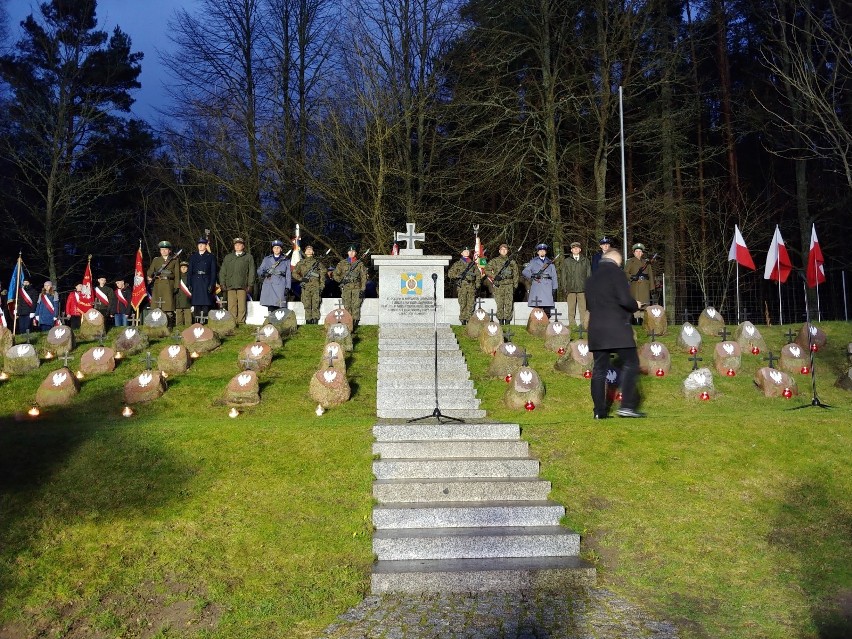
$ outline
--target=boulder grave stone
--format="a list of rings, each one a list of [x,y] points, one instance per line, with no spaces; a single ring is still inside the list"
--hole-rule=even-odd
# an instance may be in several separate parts
[[[309,390],[311,398],[325,409],[345,403],[351,397],[351,389],[345,373],[334,368],[325,368],[317,371],[311,378]]]
[[[669,374],[671,366],[671,356],[665,344],[655,341],[645,343],[639,348],[640,371],[647,375],[661,377]],[[662,374],[658,373],[662,370]]]
[[[166,381],[159,370],[146,370],[125,383],[124,390],[124,397],[125,403],[130,405],[152,401],[162,396],[167,389]]]
[[[589,349],[587,340],[583,339],[580,339],[570,342],[568,351],[558,359],[554,366],[554,369],[572,376],[585,377],[593,371],[593,354]]]
[[[759,330],[750,321],[743,321],[734,329],[734,339],[740,345],[741,349],[749,353],[751,352],[752,348],[756,347],[762,352],[767,351],[767,345]]]
[[[145,313],[143,320],[143,330],[150,338],[160,338],[167,337],[170,333],[168,322],[168,314],[159,308],[155,308]]]
[[[717,393],[714,383],[712,371],[708,368],[704,367],[691,371],[685,379],[682,385],[682,391],[685,397],[689,399],[702,399],[702,394],[707,393],[706,397],[711,398],[715,397]]]
[[[116,366],[115,357],[115,352],[112,348],[104,346],[97,346],[89,349],[81,356],[79,369],[86,376],[113,372]]]
[[[159,353],[157,361],[159,369],[168,375],[176,375],[181,374],[187,371],[191,362],[190,351],[182,344],[173,344],[163,348]]]
[[[509,384],[503,396],[503,402],[508,408],[516,410],[525,409],[529,401],[534,408],[540,406],[545,394],[545,387],[537,372],[529,366],[521,366]]]
[[[553,352],[557,352],[561,349],[567,351],[571,341],[571,331],[569,325],[557,321],[547,325],[545,333],[545,341],[544,345],[545,349]]]
[[[104,317],[97,309],[91,309],[82,314],[81,319],[81,324],[77,336],[82,341],[95,341],[105,336],[105,322]]]
[[[785,389],[789,389],[793,397],[798,394],[798,388],[796,383],[789,373],[768,366],[764,366],[756,370],[754,377],[754,383],[763,393],[765,397],[783,397]]]
[[[332,368],[344,373],[346,372],[346,361],[343,347],[337,342],[332,341],[325,344],[322,357],[319,364],[319,369],[328,368]]]
[[[267,344],[273,349],[278,349],[283,346],[283,342],[277,328],[271,324],[266,324],[260,327],[259,327],[255,335],[256,341]]]
[[[47,375],[45,380],[41,383],[36,393],[36,403],[41,407],[49,407],[64,406],[68,405],[79,392],[80,388],[79,382],[72,371],[68,367],[63,367]]]
[[[72,351],[75,346],[75,339],[74,334],[71,328],[65,325],[59,325],[51,328],[46,337],[46,349],[55,355],[60,356],[64,355]]]
[[[809,366],[810,352],[806,349],[804,349],[796,343],[788,343],[782,347],[779,363],[781,369],[790,373],[800,373],[803,367]]]
[[[721,375],[727,375],[728,370],[732,370],[737,373],[742,365],[742,349],[739,343],[732,341],[724,341],[716,344],[714,348],[714,365],[717,372]]]
[[[546,312],[541,308],[535,307],[531,309],[526,326],[528,333],[537,337],[544,337],[548,326],[550,322]]]
[[[345,353],[349,353],[353,351],[353,340],[351,332],[347,325],[342,323],[329,324],[326,330],[326,343],[335,342],[339,344],[343,349]]]
[[[202,354],[210,352],[218,348],[221,344],[220,340],[211,328],[205,325],[199,323],[195,323],[182,331],[181,336],[184,344],[190,353]]]
[[[664,307],[656,304],[645,308],[643,324],[647,335],[652,335],[652,331],[655,336],[662,336],[667,334],[667,328],[668,324]]]
[[[327,314],[323,323],[327,325],[340,324],[344,324],[350,333],[354,330],[354,321],[351,314],[344,308],[340,307],[334,309]]]
[[[116,336],[113,343],[113,349],[118,352],[122,353],[122,356],[128,356],[140,353],[148,347],[149,343],[148,336],[141,330],[135,327],[127,327],[121,329]]]
[[[725,321],[721,313],[712,307],[708,307],[703,310],[699,316],[698,325],[698,329],[703,335],[716,338],[725,327]]]
[[[10,375],[22,375],[38,369],[40,365],[40,360],[37,352],[34,346],[29,343],[23,343],[12,346],[5,351],[4,364],[3,371]]]
[[[690,353],[691,349],[695,349],[695,353],[701,350],[702,342],[702,337],[700,332],[693,325],[686,321],[682,326],[676,341],[677,345],[683,352]]]
[[[264,371],[272,364],[272,351],[268,344],[256,342],[246,346],[241,350],[239,358],[240,369],[245,370]]]
[[[824,331],[815,325],[805,323],[799,330],[794,342],[804,349],[808,349],[810,344],[814,344],[819,349],[823,348],[827,342],[827,337]]]
[[[227,309],[217,309],[209,312],[207,319],[207,325],[218,337],[229,336],[234,334],[237,325],[235,317]]]
[[[260,388],[258,378],[256,372],[252,370],[244,370],[233,377],[227,385],[223,395],[222,402],[229,406],[237,407],[254,406],[260,403]]]
[[[274,326],[279,332],[280,336],[287,336],[296,332],[298,327],[296,315],[294,311],[290,309],[281,308],[273,311],[266,318],[265,323]]]
[[[487,325],[491,320],[488,313],[480,307],[472,313],[471,317],[467,320],[467,324],[465,328],[465,334],[470,338],[475,339],[479,337],[483,326]]]
[[[480,349],[484,354],[493,355],[503,342],[504,338],[501,326],[496,322],[489,322],[483,326],[479,336],[479,343]]]
[[[495,378],[504,378],[508,375],[515,376],[523,364],[525,353],[525,349],[510,342],[504,342],[498,346],[489,364],[488,375]]]

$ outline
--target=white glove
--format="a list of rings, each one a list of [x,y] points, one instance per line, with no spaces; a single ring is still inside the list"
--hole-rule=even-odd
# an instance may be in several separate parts
[[[35,318],[35,313],[30,313],[28,317],[32,319]]]

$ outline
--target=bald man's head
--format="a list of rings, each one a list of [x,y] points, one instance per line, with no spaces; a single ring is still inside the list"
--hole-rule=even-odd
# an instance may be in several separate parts
[[[603,254],[602,259],[609,260],[615,263],[619,266],[621,266],[623,261],[622,255],[619,251],[614,249],[610,249],[610,250]]]

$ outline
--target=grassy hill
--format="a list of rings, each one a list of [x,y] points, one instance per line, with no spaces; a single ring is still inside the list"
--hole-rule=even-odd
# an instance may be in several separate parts
[[[237,369],[238,350],[254,338],[248,328],[225,340],[220,349],[197,360],[185,375],[171,378],[166,395],[127,418],[120,417],[122,384],[144,368],[142,356],[122,362],[112,374],[86,380],[71,407],[26,417],[38,385],[59,362],[45,363],[38,371],[0,384],[0,637],[311,637],[367,593],[371,560],[371,427],[375,419],[376,327],[362,326],[348,364],[354,399],[318,418],[306,389],[324,346],[322,327],[304,326],[278,353],[270,370],[261,374],[263,402],[232,420],[216,401]],[[819,395],[832,409],[785,410],[810,401],[808,378],[800,377],[803,394],[798,400],[764,399],[752,385],[751,374],[763,359],[744,354],[744,370],[735,378],[715,378],[722,395],[711,402],[689,402],[680,397],[680,383],[692,365],[676,353],[670,376],[641,380],[648,419],[593,422],[587,380],[569,378],[551,369],[556,357],[520,329],[514,341],[527,346],[549,392],[535,412],[517,414],[501,407],[505,381],[486,378],[488,357],[458,332],[483,403],[492,418],[520,422],[556,498],[567,506],[566,524],[584,533],[585,555],[599,563],[599,582],[661,617],[678,622],[685,637],[842,637],[852,632],[848,615],[852,593],[852,469],[852,395],[834,388],[852,333],[850,325],[826,323],[829,345],[818,354]],[[784,328],[761,328],[771,348],[780,349]],[[152,342],[153,356],[171,341]],[[673,335],[661,339],[673,349]],[[76,360],[88,346],[75,349]]]

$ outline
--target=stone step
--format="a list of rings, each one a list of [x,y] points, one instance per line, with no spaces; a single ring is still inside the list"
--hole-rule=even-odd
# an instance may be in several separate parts
[[[389,360],[379,362],[377,366],[377,378],[380,386],[383,375],[392,375],[402,372],[416,371],[425,379],[434,379],[434,362],[431,357],[418,360],[409,358],[402,360]],[[457,372],[466,378],[470,376],[465,360],[460,355],[439,359],[438,364],[438,378],[446,374],[453,374]]]
[[[448,529],[398,529],[376,530],[373,536],[373,551],[379,561],[392,560],[451,559],[575,556],[579,554],[580,535],[570,530],[559,526],[528,526],[522,527],[458,528]]]
[[[552,487],[550,482],[536,478],[494,478],[472,479],[465,478],[451,479],[439,479],[410,479],[376,480],[373,484],[373,496],[379,503],[409,502],[510,501],[514,500],[529,501],[546,501]]]
[[[399,389],[403,389],[413,393],[421,393],[430,394],[434,398],[434,371],[432,371],[428,381],[422,380],[418,380],[397,376],[388,377],[381,380],[381,390],[389,392]],[[447,379],[443,376],[439,374],[438,385],[439,391],[443,389],[469,389],[473,390],[473,380],[468,378],[463,380],[456,378],[451,378]]]
[[[448,410],[478,410],[481,400],[472,396],[472,392],[468,392],[467,396],[440,397],[439,404],[441,411]],[[406,410],[415,412],[418,417],[435,409],[435,398],[427,396],[405,396],[404,402]],[[394,408],[400,404],[402,396],[377,398],[377,412],[385,410],[390,411],[399,410]]]
[[[430,479],[453,478],[537,478],[539,470],[539,462],[536,458],[524,458],[510,459],[472,459],[468,458],[446,459],[382,459],[373,461],[372,468],[376,479]]]
[[[397,406],[403,402],[406,408],[420,407],[426,405],[433,408],[435,401],[434,387],[429,389],[413,389],[409,388],[399,389],[389,389],[383,388],[377,391],[377,405],[386,406]],[[439,390],[438,396],[440,407],[452,406],[462,402],[470,402],[472,407],[478,407],[480,400],[476,398],[476,390],[472,388],[466,388],[456,389],[449,389]]]
[[[518,439],[520,435],[520,428],[518,424],[487,422],[446,423],[442,424],[422,422],[414,423],[402,423],[380,422],[373,426],[373,435],[377,441],[453,440],[478,439],[490,440],[501,439]]]
[[[435,348],[432,344],[419,347],[416,345],[407,344],[399,347],[380,347],[378,353],[380,362],[388,359],[405,358],[430,358],[434,359]],[[461,354],[459,347],[454,344],[438,344],[438,351],[439,360],[450,355]]]
[[[433,442],[414,441],[406,442],[377,442],[373,444],[373,455],[379,455],[383,458],[407,459],[416,458],[501,458],[514,458],[525,457],[529,455],[529,446],[526,441],[486,440],[472,441],[468,440]]]
[[[397,418],[404,419],[416,419],[427,415],[432,411],[425,411],[415,408],[385,409],[377,408],[377,417],[384,419],[393,419]],[[441,405],[441,412],[444,416],[465,419],[485,418],[487,412],[483,409],[454,409],[452,408],[446,409]]]
[[[565,512],[563,505],[550,501],[506,501],[488,502],[396,503],[377,505],[373,510],[372,522],[377,529],[482,527],[556,526]]]
[[[421,323],[419,324],[404,324],[392,326],[387,325],[379,327],[379,337],[405,337],[415,335],[433,335],[436,329],[436,325],[432,323]],[[437,326],[438,335],[445,334],[453,335],[454,334],[449,324],[438,323]]]
[[[434,364],[427,366],[411,366],[399,368],[395,367],[391,367],[385,368],[379,365],[377,373],[377,383],[380,388],[387,379],[400,380],[405,379],[414,380],[420,383],[434,382]],[[445,367],[439,361],[438,382],[456,379],[466,380],[470,379],[470,373],[466,366]]]
[[[372,594],[401,593],[487,592],[494,591],[514,592],[540,590],[561,592],[575,588],[595,586],[597,573],[593,565],[574,556],[568,557],[459,559],[444,560],[377,561],[373,566],[371,581]]]

